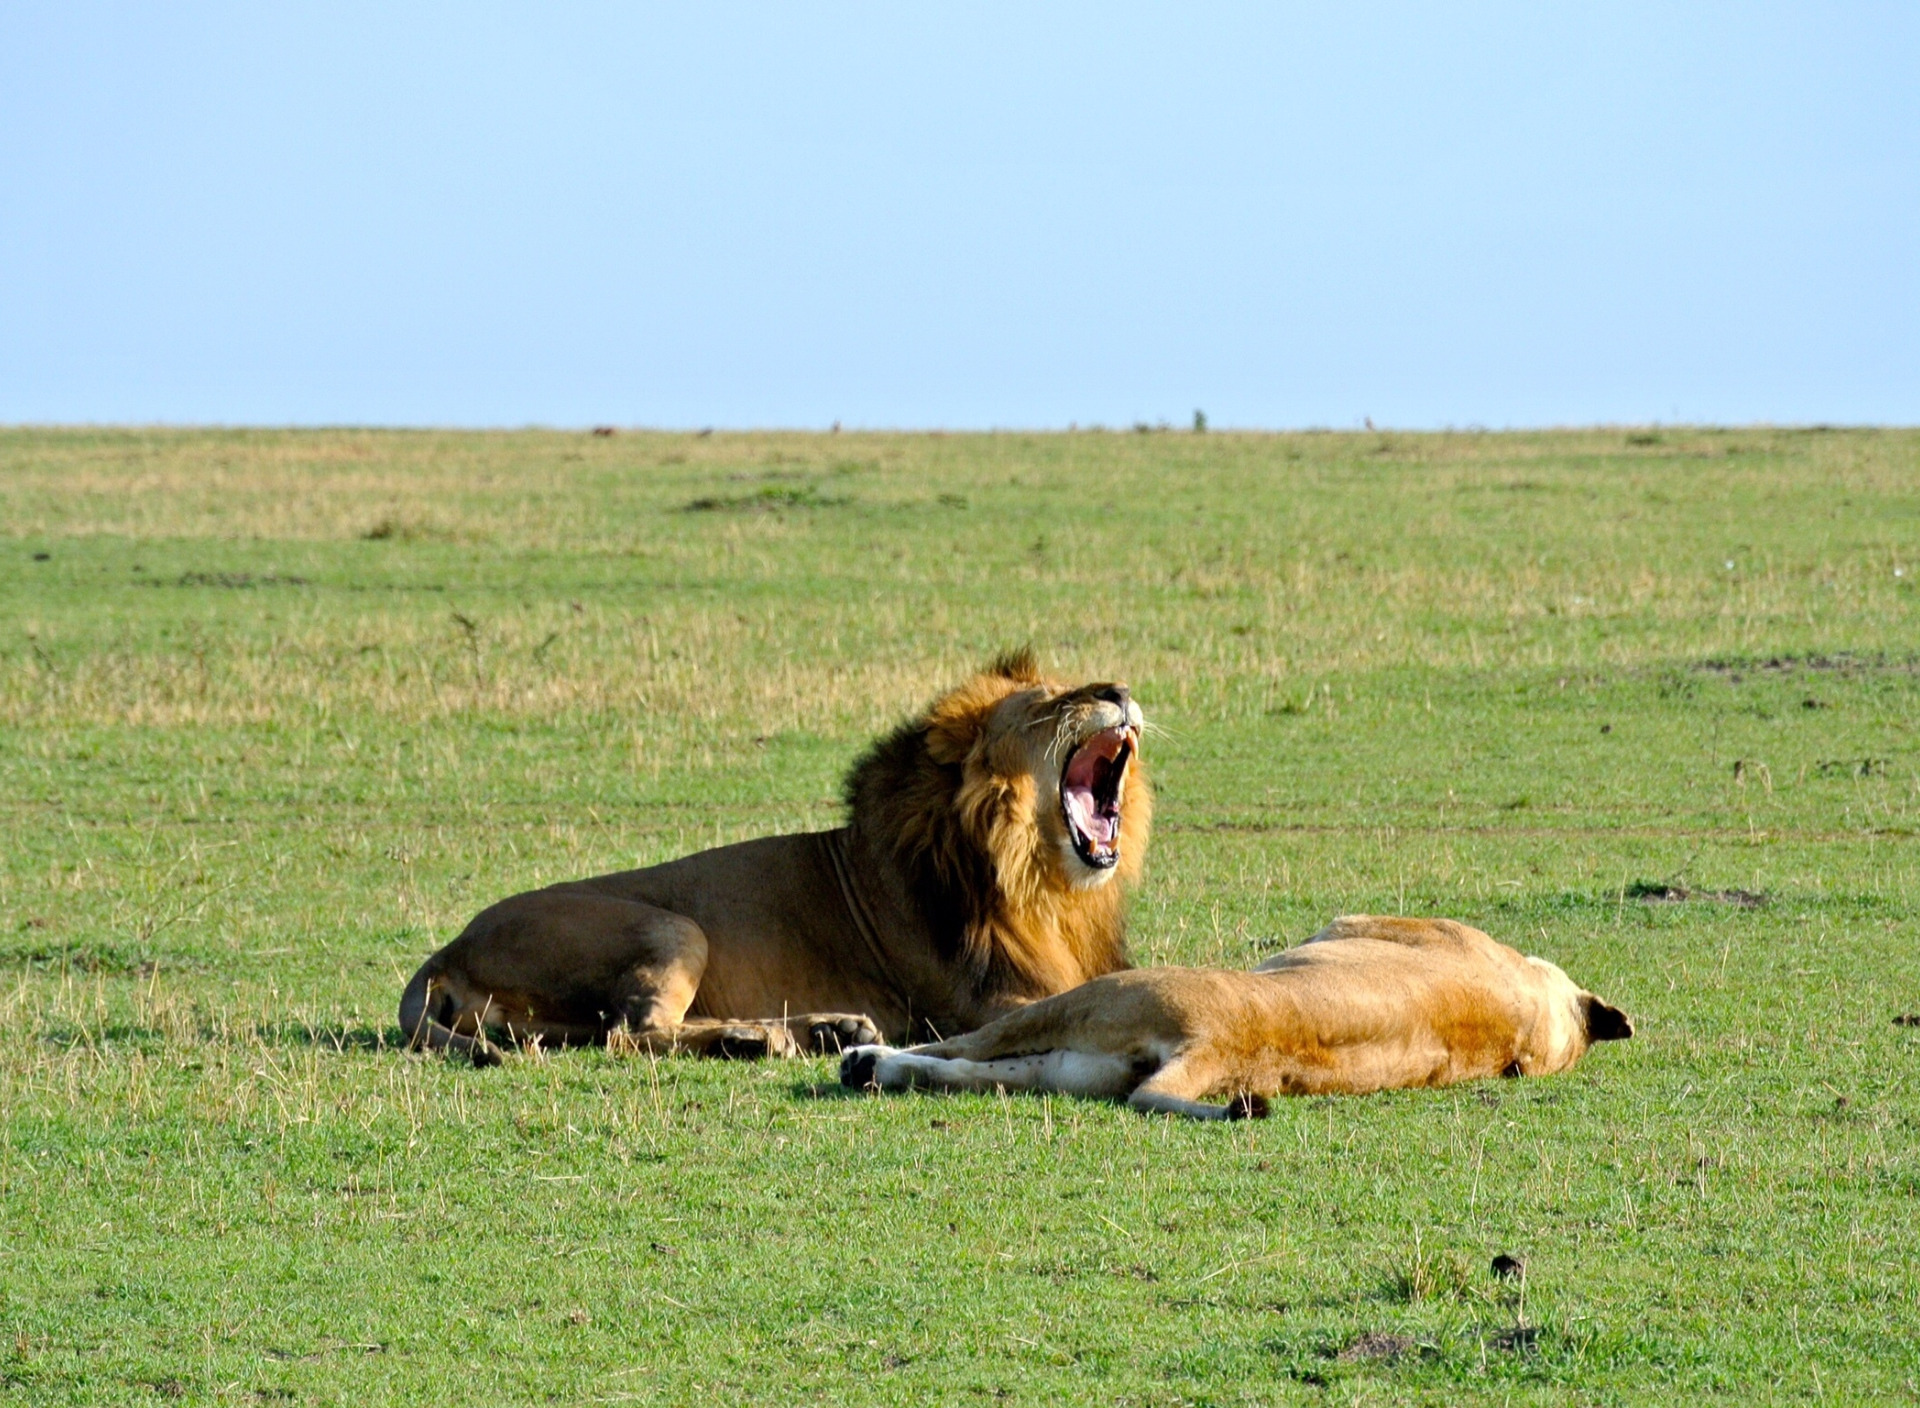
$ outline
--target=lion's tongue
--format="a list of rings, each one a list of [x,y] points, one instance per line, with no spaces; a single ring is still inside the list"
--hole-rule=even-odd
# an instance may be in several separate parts
[[[1129,742],[1129,734],[1123,727],[1097,733],[1080,746],[1069,760],[1062,782],[1062,797],[1069,819],[1089,843],[1103,850],[1113,847],[1117,839],[1119,816],[1114,802],[1117,795],[1117,779],[1112,775]],[[1102,806],[1098,792],[1109,793],[1107,804]]]
[[[1069,818],[1087,840],[1101,846],[1111,846],[1117,832],[1118,816],[1100,814],[1090,787],[1070,786],[1064,790],[1063,797]]]

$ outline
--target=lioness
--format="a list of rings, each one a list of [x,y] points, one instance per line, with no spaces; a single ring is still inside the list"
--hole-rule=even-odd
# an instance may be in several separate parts
[[[1118,972],[1017,1010],[968,1035],[903,1051],[879,1046],[858,1047],[843,1057],[841,1080],[854,1088],[1035,1089],[1122,1100],[1134,1108],[1212,1120],[1265,1116],[1267,1094],[1362,1093],[1403,1086],[1435,1086],[1484,1077],[1550,1074],[1570,1068],[1593,1042],[1629,1038],[1633,1027],[1622,1012],[1578,987],[1555,965],[1500,944],[1481,931],[1450,920],[1347,916],[1248,973],[1168,967]],[[1202,1103],[1225,1094],[1227,1104]]]
[[[763,1055],[946,1035],[967,1031],[1019,1006],[1127,966],[1123,941],[1124,891],[1143,865],[1152,803],[1139,758],[1144,717],[1123,683],[1066,686],[1043,678],[1029,651],[1004,656],[872,747],[846,777],[847,825],[831,831],[771,837],[708,850],[672,862],[523,893],[489,907],[419,969],[402,996],[398,1020],[411,1045],[461,1050],[483,1064],[498,1059],[490,1037],[563,1043],[611,1041],[648,1050]]]

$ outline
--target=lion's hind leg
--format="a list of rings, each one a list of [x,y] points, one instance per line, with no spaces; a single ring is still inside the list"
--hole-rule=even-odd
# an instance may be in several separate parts
[[[462,1052],[478,1067],[500,1064],[502,1047],[530,1048],[584,1044],[597,1038],[597,1028],[587,1025],[532,1016],[529,1003],[488,993],[474,993],[457,981],[448,984],[448,991],[436,992],[429,986],[423,1001],[401,1009],[410,1048]]]
[[[408,1050],[458,1051],[464,1054],[478,1067],[497,1065],[501,1059],[497,1050],[487,1039],[483,1029],[477,1023],[468,1031],[456,1030],[449,1022],[459,1005],[428,964],[419,970],[404,991],[399,1011],[400,1024]]]

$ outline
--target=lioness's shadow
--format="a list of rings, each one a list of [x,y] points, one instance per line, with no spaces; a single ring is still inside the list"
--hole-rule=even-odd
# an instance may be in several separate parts
[[[814,1082],[802,1081],[796,1082],[790,1087],[794,1098],[801,1100],[834,1100],[867,1098],[867,1092],[848,1087],[836,1080]]]

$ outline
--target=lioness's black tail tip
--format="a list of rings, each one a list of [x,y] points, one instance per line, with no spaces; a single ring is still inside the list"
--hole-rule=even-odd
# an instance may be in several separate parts
[[[847,1052],[843,1057],[840,1066],[840,1082],[845,1087],[862,1090],[876,1088],[878,1053],[871,1048],[859,1047]]]
[[[472,1066],[477,1069],[485,1069],[501,1066],[503,1059],[500,1050],[489,1043],[476,1041],[468,1053]]]
[[[1588,993],[1582,998],[1588,1041],[1595,1042],[1630,1039],[1634,1034],[1633,1023],[1623,1011]]]
[[[1270,1106],[1266,1098],[1258,1094],[1246,1093],[1237,1096],[1227,1104],[1227,1116],[1228,1120],[1265,1119],[1270,1115]]]

